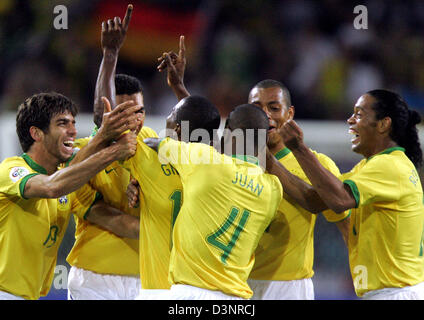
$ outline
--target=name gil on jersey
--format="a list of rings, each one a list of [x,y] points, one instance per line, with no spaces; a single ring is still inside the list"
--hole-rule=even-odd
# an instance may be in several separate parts
[[[167,176],[174,175],[178,175],[178,173],[176,169],[169,164],[162,164],[161,167],[162,170],[166,177]]]
[[[250,178],[248,183],[248,176],[238,172],[236,172],[235,177],[232,181],[233,184],[241,186],[241,187],[245,188],[253,193],[257,194],[259,197],[263,189],[263,185],[258,184],[257,182],[255,186],[254,180]]]

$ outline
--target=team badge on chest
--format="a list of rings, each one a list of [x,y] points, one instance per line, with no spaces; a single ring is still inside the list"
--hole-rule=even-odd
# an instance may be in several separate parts
[[[65,210],[69,209],[70,205],[69,200],[67,195],[66,195],[59,198],[58,199],[58,209],[61,210]]]

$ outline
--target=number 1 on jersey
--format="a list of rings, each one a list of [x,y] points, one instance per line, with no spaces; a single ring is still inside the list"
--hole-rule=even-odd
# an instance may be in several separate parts
[[[182,203],[182,191],[180,190],[175,190],[169,197],[172,203],[171,217],[170,234],[170,249],[172,249],[172,244],[173,246],[172,239],[172,233],[175,222],[181,207]]]
[[[224,251],[222,255],[221,254],[221,259],[222,263],[226,264],[226,260],[230,254],[244,227],[248,219],[250,212],[244,209],[241,217],[238,224],[237,224],[228,244],[225,244],[217,239],[228,230],[230,226],[234,224],[234,220],[236,219],[239,214],[240,210],[234,206],[231,210],[230,214],[226,220],[220,228],[212,234],[207,237],[207,242],[216,247]]]

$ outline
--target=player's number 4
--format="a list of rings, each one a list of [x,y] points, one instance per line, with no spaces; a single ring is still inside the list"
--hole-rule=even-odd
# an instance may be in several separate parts
[[[221,227],[213,233],[207,237],[207,242],[223,251],[221,258],[222,263],[226,264],[226,261],[231,252],[243,229],[249,217],[250,212],[244,209],[242,213],[241,217],[232,234],[228,243],[221,242],[218,238],[228,231],[231,226],[235,224],[234,222],[239,215],[240,209],[236,207],[232,207],[229,215]]]

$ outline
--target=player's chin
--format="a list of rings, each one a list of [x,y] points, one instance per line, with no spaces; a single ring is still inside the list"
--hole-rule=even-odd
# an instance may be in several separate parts
[[[66,162],[72,157],[73,153],[73,149],[70,149],[66,148],[60,152],[59,157],[60,162]]]

